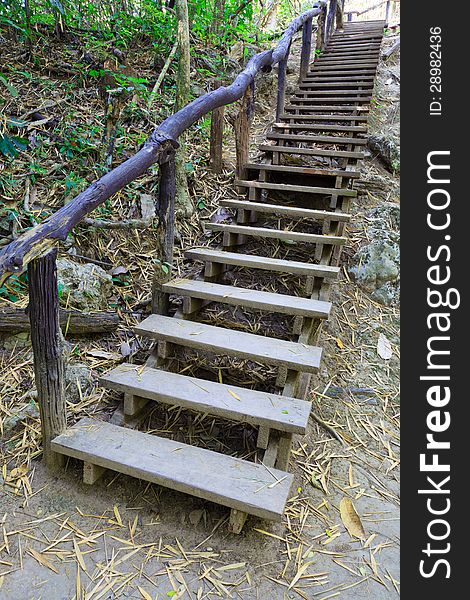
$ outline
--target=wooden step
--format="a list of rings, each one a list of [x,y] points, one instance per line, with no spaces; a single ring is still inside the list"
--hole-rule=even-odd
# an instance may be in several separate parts
[[[128,475],[267,519],[280,519],[289,496],[293,475],[265,466],[168,439],[88,418],[84,418],[52,441],[52,449],[56,452],[105,468]]]
[[[194,298],[213,301],[236,306],[240,306],[257,310],[268,311],[275,313],[322,319],[328,318],[331,308],[331,303],[312,299],[268,292],[208,282],[201,280],[194,280],[182,278],[178,278],[162,285],[163,292]]]
[[[301,134],[291,134],[271,133],[267,133],[267,139],[295,140],[299,142],[303,141],[308,142],[320,142],[341,145],[366,145],[368,141],[364,138],[356,138],[337,136],[320,136]]]
[[[291,106],[295,106],[297,104],[315,104],[319,102],[324,102],[325,100],[329,102],[356,103],[369,103],[372,98],[372,94],[368,96],[362,96],[340,97],[325,97],[309,98],[295,97],[291,98]],[[317,105],[311,108],[318,110]]]
[[[258,171],[280,172],[306,175],[339,177],[350,178],[359,178],[362,174],[358,171],[353,170],[333,169],[298,166],[284,165],[276,165],[265,163],[247,163],[244,168],[250,171]]]
[[[353,88],[349,89],[339,88],[341,89],[329,89],[325,90],[323,89],[307,90],[299,89],[294,92],[294,98],[298,97],[311,99],[316,98],[320,98],[320,101],[323,97],[336,96],[344,96],[357,95],[363,97],[370,96],[372,91],[373,85],[370,86],[358,87],[355,83]]]
[[[311,82],[303,83],[299,84],[298,89],[306,89],[311,90],[319,88],[331,88],[352,87],[356,87],[373,86],[374,77],[373,76],[367,77],[344,80],[332,80],[324,82],[312,80]]]
[[[285,110],[305,111],[309,111],[313,110],[327,113],[331,112],[335,114],[333,115],[339,117],[339,112],[348,112],[346,113],[356,112],[361,115],[367,116],[369,112],[369,106],[335,105],[317,105],[314,107],[309,107],[298,105],[288,104],[285,106]],[[333,116],[328,114],[327,114],[324,116]]]
[[[280,116],[281,119],[299,121],[351,121],[366,122],[368,118],[367,114],[357,115],[326,115],[314,114],[300,115],[285,113]]]
[[[304,78],[297,88],[302,89],[313,89],[317,87],[326,87],[335,84],[354,85],[360,86],[364,83],[374,82],[375,76],[373,75],[364,75],[346,76],[342,77],[338,76],[334,77],[325,77],[316,75],[316,76],[309,78]],[[335,88],[339,86],[334,85]]]
[[[326,278],[336,278],[340,270],[338,267],[272,258],[261,256],[217,250],[204,247],[192,249],[185,252],[185,256],[190,259],[205,262],[212,262],[243,267],[286,273],[298,276],[306,276]]]
[[[326,51],[338,50],[352,50],[354,51],[358,49],[375,49],[380,48],[381,44],[381,40],[374,41],[368,40],[361,40],[351,41],[345,40],[341,41],[332,41],[328,43]]]
[[[364,158],[364,154],[360,152],[348,151],[328,150],[317,148],[298,148],[290,146],[274,145],[260,145],[259,150],[264,152],[271,153],[296,154],[300,155],[317,156],[340,158],[349,158],[360,159]]]
[[[322,349],[318,347],[310,346],[230,329],[160,315],[152,314],[133,329],[136,333],[158,340],[172,343],[199,350],[214,352],[219,355],[233,356],[273,366],[283,366],[296,371],[313,373],[317,372],[320,365]]]
[[[315,244],[344,245],[346,241],[345,237],[305,233],[293,231],[272,229],[266,228],[227,224],[206,223],[205,228],[212,231],[232,233],[255,237],[279,239],[290,242],[294,241],[299,242]]]
[[[265,426],[280,431],[305,434],[311,409],[311,403],[302,400],[205,380],[151,368],[127,364],[123,364],[100,378],[100,385],[109,389],[167,404],[174,405],[231,420],[248,423],[258,426]]]
[[[298,124],[290,123],[283,123],[275,123],[274,126],[278,129],[287,129],[307,131],[320,131],[325,132],[329,131],[346,132],[351,132],[366,133],[368,128],[363,126],[345,125],[314,124],[308,124],[302,123]]]
[[[377,62],[365,61],[359,63],[353,62],[344,62],[338,61],[329,64],[325,62],[325,63],[316,62],[310,72],[314,74],[318,71],[358,70],[362,70],[368,68],[376,70],[377,68]]]
[[[333,195],[352,197],[357,197],[357,190],[345,188],[317,187],[286,184],[243,180],[235,180],[234,184],[235,186],[260,189],[273,190],[284,192],[309,193],[327,195]]]
[[[314,79],[323,80],[332,77],[336,77],[340,76],[344,77],[355,76],[353,77],[368,76],[375,76],[376,68],[366,68],[368,69],[346,70],[340,70],[322,71],[310,70],[302,81],[309,81]]]
[[[345,213],[301,208],[284,205],[277,205],[266,203],[228,199],[219,200],[219,205],[234,209],[238,209],[254,211],[260,213],[280,215],[291,217],[292,219],[303,218],[318,220],[323,220],[328,219],[340,222],[349,222],[352,215]]]

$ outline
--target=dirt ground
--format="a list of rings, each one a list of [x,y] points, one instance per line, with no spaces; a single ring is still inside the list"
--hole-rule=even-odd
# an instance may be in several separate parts
[[[72,461],[56,475],[47,472],[38,457],[37,435],[39,424],[35,417],[21,422],[2,442],[2,454],[15,453],[29,458],[2,469],[0,493],[0,599],[5,600],[93,600],[119,598],[152,599],[174,598],[239,598],[245,600],[324,600],[335,597],[347,599],[388,599],[399,595],[399,393],[398,389],[399,325],[397,309],[376,304],[349,279],[346,266],[356,247],[365,242],[368,210],[385,202],[398,202],[398,181],[372,156],[363,162],[362,193],[358,198],[349,232],[352,239],[343,256],[343,275],[333,290],[334,315],[324,326],[319,343],[324,349],[323,367],[311,391],[313,414],[307,435],[296,440],[290,467],[296,479],[283,522],[274,524],[249,517],[241,535],[234,536],[227,531],[228,512],[225,508],[108,471],[91,489],[82,483],[79,463]],[[154,433],[171,430],[184,436],[194,433],[209,445],[221,437],[221,425],[208,417],[188,426],[188,416],[178,411],[157,412],[152,421]],[[2,354],[0,368],[13,374],[3,389],[21,385],[23,406],[31,381],[31,355],[27,345]],[[116,405],[113,395],[96,389],[70,409],[72,416],[110,412]],[[364,528],[363,540],[351,537],[340,518],[339,504],[344,497],[352,500]],[[389,67],[381,66],[376,95],[379,105],[387,109],[397,104],[398,85],[388,93]],[[110,360],[90,358],[75,342],[82,359],[97,371],[112,366]],[[393,357],[385,361],[376,351],[381,332],[391,343]],[[266,105],[255,123],[257,138],[268,128]],[[116,350],[123,338],[103,343],[106,350]],[[237,437],[241,430],[228,426],[223,435]],[[93,347],[104,347],[100,341],[93,341]],[[180,232],[185,245],[185,228]],[[261,95],[259,103],[269,104]]]

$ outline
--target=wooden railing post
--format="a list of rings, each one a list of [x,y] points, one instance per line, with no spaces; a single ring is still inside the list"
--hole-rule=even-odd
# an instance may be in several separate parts
[[[211,114],[210,148],[210,165],[212,170],[216,173],[222,173],[223,163],[222,153],[223,145],[224,119],[224,106],[222,106],[213,110]],[[214,89],[220,88],[221,82],[216,80],[214,87]]]
[[[254,114],[254,96],[255,86],[253,81],[247,88],[243,96],[241,103],[240,110],[234,121],[236,152],[236,171],[237,179],[244,179],[246,175],[246,165],[249,159],[250,133],[251,126]]]
[[[51,441],[66,430],[65,374],[61,333],[59,325],[59,301],[56,264],[57,250],[53,249],[46,256],[38,258],[28,264],[29,298],[29,305],[28,310],[31,327],[31,338],[34,357],[34,369],[40,414],[44,460],[47,466],[51,468],[60,467],[63,463],[63,456],[51,450]]]
[[[300,71],[299,80],[302,81],[305,77],[308,71],[309,67],[311,54],[312,36],[312,18],[308,18],[303,25],[302,36],[302,43],[301,56]]]
[[[326,4],[322,9],[322,11],[318,17],[317,22],[316,50],[317,51],[321,51],[324,49],[326,41],[326,31],[327,9]]]
[[[336,11],[336,29],[338,30],[342,30],[343,28],[344,22],[343,24],[344,16],[343,10],[344,6],[344,0],[343,2],[339,1],[337,4]]]
[[[390,14],[391,2],[392,1],[388,0],[386,4],[385,23],[388,28]]]
[[[157,211],[159,220],[158,245],[156,252],[158,259],[155,265],[152,294],[152,313],[164,315],[168,314],[168,295],[162,291],[162,285],[170,280],[173,263],[173,253],[175,229],[175,207],[176,185],[176,173],[175,152],[173,149],[167,156],[165,161],[160,163],[160,175],[158,205]]]
[[[289,48],[284,59],[280,60],[278,64],[278,79],[277,94],[276,117],[276,121],[279,121],[281,116],[284,112],[285,102],[286,80],[286,75],[287,65],[290,49],[290,44]]]
[[[328,14],[326,32],[326,40],[327,42],[333,33],[334,29],[334,23],[336,14],[337,6],[337,0],[330,0],[330,6]]]

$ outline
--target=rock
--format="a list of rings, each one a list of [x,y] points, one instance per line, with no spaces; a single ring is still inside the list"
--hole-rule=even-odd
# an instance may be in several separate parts
[[[359,248],[352,260],[353,264],[349,268],[349,272],[361,288],[370,294],[373,300],[385,305],[390,305],[398,302],[399,292],[400,241],[398,229],[400,218],[400,208],[398,204],[386,203],[369,211],[366,216],[373,221],[367,232],[370,243]]]
[[[368,138],[368,146],[374,154],[379,156],[382,161],[391,172],[400,172],[400,149],[397,143],[393,139],[383,135],[373,135]]]
[[[11,416],[5,418],[3,422],[3,432],[6,433],[13,430],[17,425],[18,423],[23,421],[30,417],[35,419],[39,417],[39,409],[36,403],[32,399],[29,405],[28,404],[20,409],[20,410]]]
[[[66,400],[72,404],[76,404],[92,390],[93,382],[90,369],[83,363],[66,364],[65,376]]]
[[[57,262],[59,288],[61,296],[61,300],[70,308],[74,308],[79,309],[85,312],[91,312],[95,310],[103,310],[108,308],[108,297],[113,293],[113,284],[112,277],[100,267],[96,265],[88,263],[84,264],[79,264],[65,258],[60,258]]]

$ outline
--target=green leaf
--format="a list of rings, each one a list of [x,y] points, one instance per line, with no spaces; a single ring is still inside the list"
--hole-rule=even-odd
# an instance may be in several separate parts
[[[0,82],[4,84],[4,85],[7,89],[12,97],[18,97],[18,92],[15,87],[8,83],[7,79],[2,75],[0,75]]]
[[[204,200],[200,200],[197,204],[197,208],[201,210],[205,208],[206,204],[205,204]]]
[[[288,410],[282,410],[282,412],[281,410],[282,414],[288,414]]]

